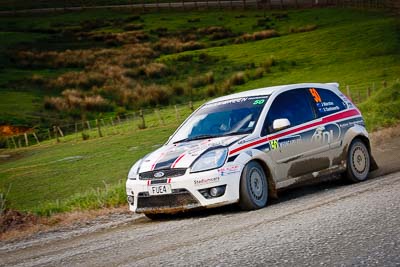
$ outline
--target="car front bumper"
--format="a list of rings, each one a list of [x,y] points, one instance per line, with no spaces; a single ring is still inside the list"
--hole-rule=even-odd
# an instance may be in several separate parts
[[[244,166],[236,164],[228,164],[218,169],[195,173],[190,173],[188,168],[183,176],[169,178],[144,180],[134,179],[128,179],[126,183],[126,189],[128,200],[130,210],[137,213],[175,213],[191,209],[206,207],[206,208],[215,207],[237,202],[239,199],[239,190],[240,176]],[[172,192],[168,194],[154,195],[149,195],[149,187],[156,184],[169,184],[171,188]],[[207,192],[214,187],[220,187],[225,189],[224,193],[218,197],[211,197]]]

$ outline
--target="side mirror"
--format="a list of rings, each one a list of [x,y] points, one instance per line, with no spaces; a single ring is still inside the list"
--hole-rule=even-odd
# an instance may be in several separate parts
[[[273,130],[276,131],[282,130],[291,126],[290,121],[286,118],[280,118],[282,119],[277,119],[273,121]]]

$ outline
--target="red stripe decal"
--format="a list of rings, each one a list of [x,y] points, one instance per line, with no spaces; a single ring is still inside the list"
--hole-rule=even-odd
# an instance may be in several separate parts
[[[171,178],[168,178],[167,183],[171,183]]]
[[[148,186],[151,185],[151,180],[148,180],[147,183]]]
[[[181,154],[174,162],[171,167],[172,168],[174,168],[177,163],[183,158],[185,154]]]
[[[288,130],[288,131],[260,139],[237,148],[230,151],[229,154],[230,155],[234,154],[244,149],[260,144],[267,142],[271,140],[279,138],[297,132],[310,128],[323,124],[353,116],[360,115],[359,111],[355,109],[351,109],[346,111],[328,116],[321,119],[321,121],[314,122],[309,124],[305,125],[292,129]]]

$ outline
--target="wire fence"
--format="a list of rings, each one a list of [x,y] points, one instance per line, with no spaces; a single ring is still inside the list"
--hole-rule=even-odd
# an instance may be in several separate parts
[[[106,117],[102,117],[92,120],[77,121],[69,124],[54,125],[49,128],[45,128],[33,129],[24,133],[6,137],[7,148],[12,149],[17,149],[34,145],[40,145],[44,142],[57,143],[71,141],[79,141],[127,133],[135,134],[135,132],[145,129],[154,129],[159,127],[172,126],[177,126],[185,120],[194,110],[194,109],[201,104],[189,102],[188,104],[162,107],[163,108],[144,109],[134,112],[129,112],[118,115]],[[340,89],[345,94],[356,104],[361,103],[371,97],[378,88],[385,88],[389,85],[386,81],[360,84],[353,86],[346,85]]]
[[[176,126],[183,122],[183,120],[193,112],[197,105],[190,102],[185,105],[178,105],[149,109],[144,109],[134,112],[127,112],[123,114],[105,117],[99,117],[93,120],[82,120],[67,124],[54,125],[49,128],[42,128],[32,129],[26,132],[6,137],[6,144],[8,149],[17,149],[34,145],[40,145],[44,142],[55,142],[78,141],[126,133],[133,133],[140,130],[174,125]]]

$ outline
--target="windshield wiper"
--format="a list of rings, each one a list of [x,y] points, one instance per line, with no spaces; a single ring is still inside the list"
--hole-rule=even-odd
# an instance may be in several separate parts
[[[197,135],[199,136],[184,138],[186,139],[179,140],[173,143],[174,144],[183,142],[187,142],[189,141],[205,139],[210,138],[220,137],[222,135]]]

